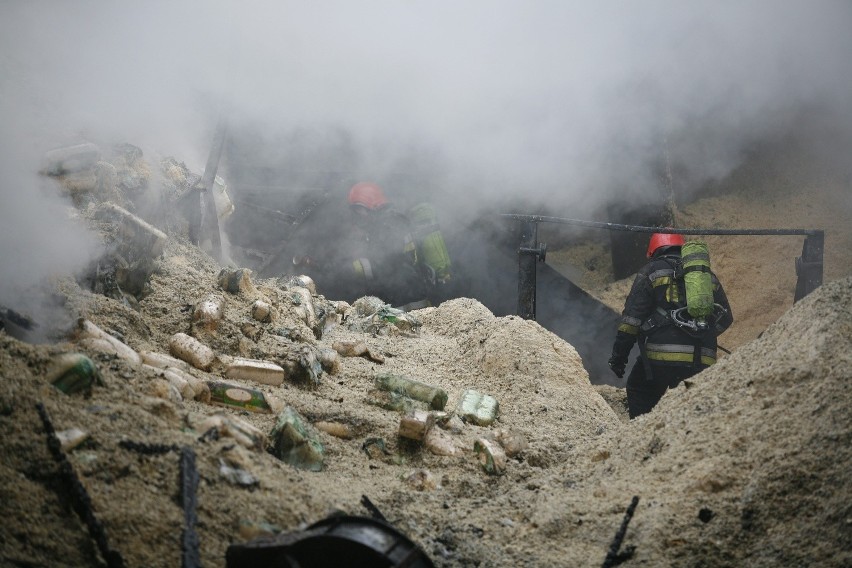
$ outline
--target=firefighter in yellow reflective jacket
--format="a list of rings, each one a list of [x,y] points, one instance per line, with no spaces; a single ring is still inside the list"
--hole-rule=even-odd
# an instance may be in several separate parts
[[[713,300],[717,307],[703,331],[688,327],[690,322],[672,318],[672,312],[686,306],[686,292],[681,263],[681,247],[684,243],[683,236],[675,234],[654,233],[650,240],[647,255],[650,260],[637,274],[626,301],[608,365],[619,378],[623,377],[631,349],[637,341],[641,352],[628,377],[626,386],[629,414],[631,418],[651,411],[668,389],[715,363],[717,354],[717,336],[730,326],[733,321],[730,306],[722,286],[712,272]]]
[[[417,253],[408,218],[392,208],[381,188],[374,183],[362,182],[354,185],[349,191],[348,201],[353,220],[353,233],[346,247],[350,252],[352,270],[358,290],[356,295],[373,295],[396,307],[418,308],[428,306],[426,284],[417,264]]]

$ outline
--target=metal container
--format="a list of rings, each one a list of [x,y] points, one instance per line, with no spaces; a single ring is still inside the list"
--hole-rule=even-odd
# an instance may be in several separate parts
[[[354,516],[338,516],[327,518],[312,525],[306,530],[229,546],[226,552],[226,568],[335,568],[343,566],[350,568],[430,568],[435,566],[422,549],[394,527],[387,523],[373,518]]]
[[[467,389],[463,394],[458,404],[456,412],[465,422],[469,422],[481,426],[487,426],[493,423],[496,418],[499,411],[499,405],[497,401],[494,397],[479,392],[472,389]]]
[[[81,353],[65,353],[57,356],[53,359],[51,367],[46,376],[46,380],[59,390],[67,394],[84,391],[89,393],[94,383],[102,381],[97,367],[93,361]]]
[[[272,413],[273,409],[267,400],[263,392],[256,390],[220,382],[208,382],[211,395],[210,403],[227,407],[238,408],[261,413]]]
[[[276,424],[270,434],[273,445],[272,452],[277,458],[297,468],[313,471],[322,471],[323,463],[325,449],[315,432],[308,427],[307,423],[297,411],[291,407],[287,407],[278,415]]]
[[[380,374],[375,377],[374,382],[375,386],[379,389],[403,395],[413,399],[427,403],[433,410],[443,410],[448,400],[448,395],[443,389],[414,380],[400,375],[388,374]]]

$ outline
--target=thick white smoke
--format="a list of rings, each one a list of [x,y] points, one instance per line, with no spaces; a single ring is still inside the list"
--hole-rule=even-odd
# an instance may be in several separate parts
[[[82,242],[38,187],[34,173],[42,151],[67,141],[131,142],[150,152],[173,154],[202,169],[218,111],[224,110],[232,124],[250,122],[274,129],[335,128],[346,131],[360,151],[362,169],[381,178],[400,153],[424,152],[441,158],[432,185],[454,198],[454,207],[499,201],[502,195],[523,193],[533,201],[551,200],[554,214],[590,211],[606,201],[637,199],[660,182],[652,166],[664,155],[693,181],[723,176],[737,165],[748,145],[784,133],[805,109],[819,109],[834,116],[832,124],[849,126],[852,95],[852,4],[844,0],[720,2],[410,1],[155,1],[31,1],[0,4],[0,115],[4,158],[1,187],[3,237],[0,246],[4,290],[11,271],[36,280],[55,269],[78,263]]]

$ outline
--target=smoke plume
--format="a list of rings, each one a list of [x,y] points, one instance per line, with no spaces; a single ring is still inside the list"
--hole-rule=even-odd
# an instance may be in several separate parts
[[[299,163],[304,171],[348,168],[348,175],[377,180],[402,180],[396,190],[425,192],[443,210],[463,213],[522,197],[532,206],[547,204],[552,215],[589,216],[608,203],[641,200],[658,188],[661,161],[681,172],[684,193],[708,180],[721,178],[737,166],[750,146],[787,134],[808,112],[831,117],[826,123],[849,132],[852,94],[852,4],[846,1],[650,2],[374,1],[271,2],[37,0],[3,3],[0,9],[0,114],[2,121],[2,237],[0,244],[4,293],[80,263],[92,247],[63,213],[61,196],[42,189],[35,173],[43,151],[70,141],[131,142],[150,152],[174,155],[201,171],[217,116],[223,112],[236,132],[250,124],[257,147],[241,147],[242,154],[286,161],[282,151],[298,146],[298,133],[317,154],[303,153]],[[345,155],[326,150],[329,138]]]

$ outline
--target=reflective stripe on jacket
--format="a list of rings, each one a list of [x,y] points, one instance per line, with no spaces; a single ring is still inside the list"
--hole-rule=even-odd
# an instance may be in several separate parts
[[[693,363],[694,353],[694,345],[670,344],[649,343],[645,345],[647,358],[652,361],[675,362]],[[701,365],[710,366],[716,362],[716,349],[701,347]]]
[[[729,326],[733,320],[727,298],[717,278],[713,274],[714,301],[729,311],[716,322],[714,332],[694,336],[669,322],[667,314],[686,305],[685,284],[683,278],[676,278],[675,268],[680,260],[677,255],[665,256],[653,258],[637,273],[620,319],[612,355],[626,360],[635,341],[646,341],[647,360],[657,365],[691,366],[695,363],[696,348],[700,349],[698,363],[704,366],[712,365],[716,360],[716,336]]]

